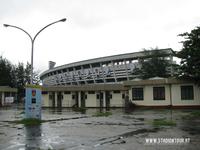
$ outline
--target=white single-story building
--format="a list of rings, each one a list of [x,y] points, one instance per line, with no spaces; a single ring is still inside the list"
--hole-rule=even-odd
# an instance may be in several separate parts
[[[93,84],[89,85],[82,85],[64,86],[44,87],[42,89],[42,99],[43,107],[124,107],[125,101],[125,92],[128,92],[128,88],[127,90],[122,84]]]
[[[200,89],[194,82],[188,81],[179,80],[172,78],[153,78],[146,80],[139,80],[125,81],[119,84],[114,83],[112,84],[102,84],[80,85],[61,86],[43,87],[42,90],[42,97],[43,107],[76,107],[74,106],[81,107],[125,107],[126,102],[130,101],[138,106],[145,106],[158,107],[162,106],[167,107],[167,106],[180,107],[186,107],[190,106],[195,107],[200,107]]]
[[[8,86],[0,86],[0,106],[4,106],[9,105],[9,104],[14,102],[16,100],[17,94],[17,90],[16,88],[12,88]]]
[[[131,101],[135,104],[139,106],[169,106],[178,107],[183,106],[181,107],[188,106],[196,106],[200,107],[200,87],[193,82],[189,81],[178,80],[173,78],[153,78],[151,79],[146,80],[128,81],[124,82],[124,86],[128,88],[129,88],[129,97]]]

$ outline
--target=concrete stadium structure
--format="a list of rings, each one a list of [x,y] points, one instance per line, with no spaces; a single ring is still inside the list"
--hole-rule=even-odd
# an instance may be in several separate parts
[[[141,62],[153,56],[150,54],[154,51],[141,51],[143,52],[127,53],[128,54],[115,55],[111,56],[92,59],[73,63],[60,66],[54,68],[50,66],[50,69],[46,71],[41,74],[41,78],[44,86],[65,85],[81,85],[85,84],[108,83],[115,83],[134,79],[136,77],[133,73],[135,69],[140,69],[141,67]],[[173,53],[172,49],[168,48],[170,49],[165,49],[155,50],[157,51],[161,54],[160,57],[166,57],[172,64],[173,62]],[[172,68],[167,68],[170,74],[174,73],[173,72]]]
[[[125,107],[130,102],[131,102],[139,106],[186,106],[200,106],[200,89],[194,82],[188,81],[181,81],[173,78],[174,71],[172,65],[166,69],[171,78],[162,78],[156,77],[151,79],[145,80],[138,79],[134,72],[142,67],[142,61],[145,61],[152,57],[155,51],[144,51],[140,52],[132,53],[104,57],[82,61],[64,65],[62,66],[54,67],[55,63],[50,61],[50,68],[41,74],[41,78],[43,82],[42,95],[43,107],[57,107],[59,108],[66,107]],[[162,58],[167,60],[172,64],[174,64],[173,57],[174,51],[171,48],[156,50]]]

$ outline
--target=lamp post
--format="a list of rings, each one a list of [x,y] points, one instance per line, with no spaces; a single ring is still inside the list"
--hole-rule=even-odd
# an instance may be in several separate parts
[[[33,84],[33,59],[34,45],[35,40],[38,35],[46,28],[56,23],[61,22],[65,22],[66,20],[66,18],[63,18],[63,19],[53,22],[47,25],[38,31],[34,37],[31,36],[28,32],[21,28],[16,26],[7,24],[3,24],[5,28],[6,27],[11,27],[16,28],[22,31],[28,35],[31,41],[31,84]]]

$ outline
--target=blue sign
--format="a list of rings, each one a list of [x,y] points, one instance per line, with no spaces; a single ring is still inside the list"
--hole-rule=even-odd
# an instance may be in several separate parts
[[[32,118],[41,119],[41,89],[37,88],[32,88],[29,87],[27,88],[26,89],[25,107],[25,118]]]

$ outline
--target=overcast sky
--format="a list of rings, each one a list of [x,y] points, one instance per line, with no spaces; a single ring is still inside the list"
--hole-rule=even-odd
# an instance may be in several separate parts
[[[143,48],[147,49],[156,47],[161,48],[171,48],[178,51],[183,46],[179,43],[182,39],[176,35],[187,31],[189,32],[197,26],[199,26],[200,20],[200,0],[0,0],[0,55],[2,55],[15,64],[19,62],[30,62],[31,56],[31,42],[27,35],[21,31],[14,28],[6,28],[2,26],[5,23],[13,25],[23,28],[33,36],[43,27],[50,23],[66,17],[68,21],[55,24],[45,29],[37,38],[35,42],[34,55],[34,69],[42,71],[47,69],[49,60],[56,62],[56,66],[83,60],[100,57],[125,53],[141,51]]]

